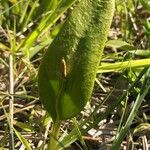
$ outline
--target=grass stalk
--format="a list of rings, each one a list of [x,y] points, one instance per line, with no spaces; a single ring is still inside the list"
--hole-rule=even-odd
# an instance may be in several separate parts
[[[10,122],[9,127],[9,148],[10,150],[14,150],[14,140],[13,125],[13,115],[14,109],[13,111],[14,107],[13,109],[14,98],[13,93],[14,95],[14,81],[13,66],[13,54],[10,54],[9,57],[9,82],[10,82],[9,86],[9,90],[11,97],[10,95],[9,108],[9,114],[10,112],[9,119]]]
[[[82,136],[82,134],[78,126],[78,122],[77,122],[76,118],[73,118],[72,120],[78,135],[78,139],[79,138],[84,150],[88,150],[88,148]]]
[[[97,72],[98,73],[106,73],[110,72],[121,71],[132,68],[132,69],[136,69],[137,67],[137,69],[141,67],[141,68],[148,67],[150,66],[150,58],[145,58],[147,59],[132,60],[122,62],[110,63],[102,63]]]

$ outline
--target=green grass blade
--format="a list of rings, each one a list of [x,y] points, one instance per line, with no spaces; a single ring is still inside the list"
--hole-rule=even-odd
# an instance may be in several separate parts
[[[37,37],[54,25],[54,24],[65,11],[76,1],[74,0],[70,0],[66,1],[64,3],[64,1],[61,3],[60,4],[55,11],[51,14],[50,14],[42,19],[38,26],[25,40],[26,41],[24,41],[19,45],[18,49],[20,49],[20,47],[23,47],[23,50],[28,57],[29,57],[28,50],[32,45],[33,43],[37,38]]]
[[[34,128],[31,126],[29,124],[17,121],[14,120],[14,125],[24,130],[25,131],[29,132],[34,131]]]
[[[72,120],[75,127],[76,131],[78,135],[78,137],[84,149],[84,150],[88,150],[88,148],[83,138],[82,139],[82,134],[79,128],[78,122],[77,122],[76,118],[73,118]]]
[[[150,12],[150,7],[149,0],[140,0],[140,2],[143,6],[145,9],[146,10]]]
[[[32,150],[32,147],[31,149],[29,142],[18,132],[15,128],[14,131],[16,135],[19,139],[23,145],[24,145],[27,150]]]
[[[131,45],[128,43],[124,41],[120,40],[109,40],[106,44],[107,47],[110,47],[118,49],[118,48],[124,50],[135,50],[136,48],[132,45]]]
[[[42,0],[40,3],[40,8],[39,6],[38,11],[35,15],[36,18],[40,16],[40,15],[49,12],[47,13],[51,13],[57,8],[58,4],[58,0]],[[62,1],[59,1],[59,3],[63,1],[64,0],[60,0]]]
[[[150,87],[150,68],[146,73],[144,82],[141,88],[141,90],[137,97],[134,105],[128,118],[126,123],[121,129],[119,133],[120,134],[117,134],[112,146],[112,150],[114,150],[119,149],[121,144],[123,140],[127,134],[130,127],[133,121],[134,117],[135,117],[140,106]]]
[[[22,13],[21,16],[20,21],[19,19],[19,24],[23,24],[22,23],[24,24],[25,21],[24,21],[27,14],[27,11],[29,7],[30,3],[31,0],[29,0],[24,4],[25,3],[21,4],[24,5],[24,8],[21,13]],[[22,7],[22,6],[21,5],[21,7]]]
[[[28,14],[27,18],[25,19],[22,29],[22,32],[24,28],[27,27],[27,26],[29,22],[30,21],[31,21],[33,13],[35,10],[39,0],[36,0],[32,5],[32,7],[29,13]]]
[[[57,25],[59,26],[55,28],[57,29],[55,29],[51,32],[50,36],[43,38],[41,42],[37,45],[30,48],[28,54],[29,52],[29,59],[30,59],[42,49],[51,44],[51,43],[60,30],[62,25],[60,24],[61,25]]]
[[[119,72],[124,70],[126,69],[130,69],[128,68],[133,69],[138,68],[142,67],[141,68],[145,67],[149,67],[150,65],[150,58],[146,58],[148,59],[133,60],[126,61],[122,62],[110,63],[102,63],[101,66],[99,66],[97,73],[101,73],[112,72],[120,71]]]
[[[147,50],[142,49],[138,49],[136,50],[130,51],[130,53],[135,54],[135,55],[147,58],[150,58],[150,50],[149,49]]]

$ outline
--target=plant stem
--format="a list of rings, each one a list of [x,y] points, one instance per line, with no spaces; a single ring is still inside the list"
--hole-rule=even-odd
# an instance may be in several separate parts
[[[60,128],[60,121],[54,121],[54,122],[53,126],[50,140],[48,145],[48,149],[46,150],[57,150],[58,137]]]
[[[13,125],[13,110],[14,96],[13,97],[14,91],[14,81],[13,66],[13,54],[10,54],[9,57],[9,83],[10,81],[9,88],[9,93],[13,96],[10,96],[9,107],[9,114],[10,112],[9,119],[9,135],[10,139],[9,144],[9,148],[10,150],[14,150],[14,140]]]

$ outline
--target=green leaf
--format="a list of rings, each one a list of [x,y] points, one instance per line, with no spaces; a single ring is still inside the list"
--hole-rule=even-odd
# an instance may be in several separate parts
[[[29,142],[18,132],[15,128],[14,131],[17,136],[21,142],[23,145],[24,143],[24,147],[25,146],[27,150],[32,150],[32,147],[31,149]]]
[[[52,120],[51,116],[47,113],[41,118],[42,125],[45,126],[52,121]]]
[[[120,40],[109,40],[106,44],[106,46],[118,49],[127,50],[135,50],[136,48],[128,43],[124,41]]]
[[[122,95],[122,96],[116,98],[116,100],[110,105],[108,105],[108,107],[105,112],[97,116],[97,111],[100,110],[101,106],[106,102],[109,101],[109,96],[110,98],[113,93],[113,89],[105,98],[104,101],[97,106],[96,107],[92,113],[91,113],[89,117],[88,117],[83,121],[82,119],[79,124],[79,128],[81,131],[82,135],[87,134],[88,131],[93,128],[96,128],[98,123],[105,119],[109,114],[110,116],[110,113],[114,111],[114,110],[118,105],[122,101],[126,98],[127,93],[132,90],[133,90],[133,89],[137,83],[139,83],[141,79],[147,70],[147,68],[145,69],[143,69],[138,76],[134,82],[129,86],[127,90],[124,90],[123,94]],[[59,149],[57,150],[63,150],[65,146],[66,147],[70,145],[75,142],[78,138],[78,135],[76,131],[76,128],[74,128],[67,136],[63,138],[63,139],[60,143],[57,148]],[[93,123],[93,117],[95,113],[97,117],[96,120],[95,119]],[[83,126],[89,124],[87,127],[88,128],[83,129]],[[62,146],[63,144],[63,148]]]
[[[14,125],[17,126],[22,129],[28,132],[31,131],[35,130],[31,127],[31,126],[26,123],[21,122],[17,121],[14,120]]]
[[[48,49],[43,58],[39,70],[38,79],[40,99],[48,112],[52,117],[53,120],[61,120],[73,117],[77,115],[83,108],[90,99],[92,92],[97,71],[99,63],[107,37],[108,32],[110,27],[113,15],[114,9],[114,0],[106,0],[108,1],[98,0],[94,1],[88,0],[82,0],[73,10],[71,14],[54,40]]]
[[[144,9],[148,10],[149,13],[150,11],[150,5],[149,0],[140,0],[140,3],[143,5]]]
[[[18,47],[17,49],[19,50],[21,47],[23,51],[28,58],[29,58],[29,50],[34,42],[36,41],[39,36],[47,30],[51,28],[64,12],[76,1],[74,0],[69,0],[65,1],[61,1],[55,10],[51,13],[42,18],[37,27]]]
[[[42,49],[49,45],[50,45],[54,38],[58,33],[59,32],[62,25],[60,24],[59,26],[52,31],[50,36],[48,37],[43,38],[41,42],[37,45],[33,47],[32,46],[29,50],[29,59],[30,59]]]
[[[150,69],[146,68],[147,70],[147,71],[144,76],[144,81],[140,89],[140,90],[139,94],[138,94],[133,107],[125,124],[125,125],[122,126],[119,132],[119,134],[118,132],[113,142],[112,149],[113,150],[119,149],[121,144],[123,140],[127,134],[132,123],[136,115],[138,110],[141,105],[141,104],[145,97],[150,87],[150,77],[149,79],[150,73]]]
[[[144,57],[149,58],[150,56],[150,50],[144,50],[137,49],[137,50],[131,51],[129,52],[135,54],[135,55]]]
[[[112,72],[117,71],[115,72],[119,71],[122,71],[126,69],[132,68],[133,69],[138,68],[149,67],[150,65],[150,60],[148,57],[147,59],[131,60],[122,62],[110,63],[101,63],[101,66],[99,66],[97,73],[101,73]]]
[[[2,43],[0,43],[0,49],[4,50],[8,50],[9,51],[10,50],[7,46]]]

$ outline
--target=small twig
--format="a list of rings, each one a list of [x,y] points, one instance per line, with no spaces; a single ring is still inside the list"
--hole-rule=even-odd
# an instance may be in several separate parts
[[[13,125],[13,110],[14,112],[13,108],[14,110],[13,106],[14,100],[14,96],[12,96],[14,95],[10,96],[9,107],[9,114],[10,112],[9,119],[9,129],[10,127],[9,134],[9,141],[10,139],[9,144],[9,148],[10,150],[14,150],[14,140]],[[13,54],[10,54],[9,57],[9,84],[10,82],[9,87],[9,92],[10,94],[14,94],[14,81],[13,66]]]
[[[148,149],[149,145],[148,147],[148,141],[145,135],[143,136],[142,137],[143,150],[148,150],[149,148]]]

